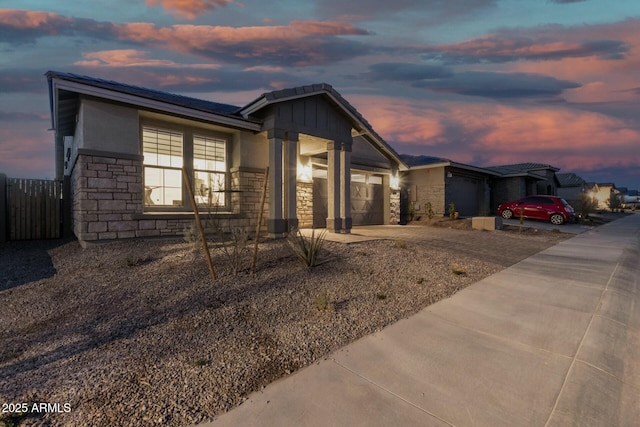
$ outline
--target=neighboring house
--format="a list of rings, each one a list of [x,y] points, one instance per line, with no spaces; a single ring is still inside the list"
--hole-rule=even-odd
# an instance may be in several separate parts
[[[72,230],[82,243],[110,239],[153,236],[180,235],[195,219],[182,172],[183,167],[194,186],[196,203],[200,210],[213,211],[224,225],[256,228],[265,168],[269,166],[266,228],[271,236],[280,236],[292,227],[326,226],[331,232],[350,232],[352,225],[397,223],[399,218],[398,173],[408,169],[396,152],[376,133],[368,122],[330,85],[320,84],[266,93],[243,107],[211,102],[89,77],[51,71],[47,73],[53,127],[55,134],[56,174],[59,179],[64,178]]]
[[[416,156],[402,155],[402,159],[409,165],[409,169],[401,174],[402,183],[407,192],[408,203],[413,203],[417,213],[424,215],[426,203],[430,203],[435,215],[447,215],[450,203],[454,203],[456,210],[462,216],[486,215],[491,213],[490,198],[490,181],[499,174],[482,168],[459,163],[446,159],[427,156]]]
[[[609,202],[613,193],[615,195],[620,194],[616,187],[614,183],[607,182],[605,183],[597,183],[597,185],[592,192],[593,196],[597,201],[598,204],[597,209],[601,210],[605,210],[609,209]]]
[[[557,196],[561,197],[570,202],[580,202],[583,195],[587,193],[587,184],[584,179],[574,173],[560,173],[555,175],[558,181]]]
[[[491,206],[495,209],[501,204],[509,201],[513,201],[531,195],[556,195],[556,190],[558,186],[558,181],[556,177],[556,173],[560,169],[550,165],[535,163],[521,163],[519,164],[487,167],[486,169],[499,175],[499,177],[493,181]]]

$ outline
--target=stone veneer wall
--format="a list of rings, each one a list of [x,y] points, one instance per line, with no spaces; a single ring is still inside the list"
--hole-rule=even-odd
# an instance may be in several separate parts
[[[136,237],[140,226],[133,216],[142,212],[142,164],[140,160],[121,159],[79,154],[71,176],[73,232],[80,241],[89,241],[109,239]]]
[[[71,176],[72,200],[72,229],[77,238],[82,242],[139,237],[170,236],[181,236],[186,228],[193,224],[194,218],[193,214],[188,212],[148,213],[143,211],[142,191],[142,160],[136,160],[80,154]],[[248,232],[253,233],[257,224],[264,176],[264,170],[236,169],[231,172],[231,191],[230,199],[232,212],[222,212],[213,217],[225,231],[231,227],[248,227]],[[264,211],[268,213],[268,190]],[[266,230],[266,213],[263,220],[263,230]],[[210,217],[205,213],[201,218],[206,219]]]
[[[400,221],[400,191],[396,190],[392,190],[390,196],[390,224],[398,224]]]
[[[313,183],[309,182],[297,181],[297,193],[296,195],[297,205],[298,228],[309,228],[313,227]]]
[[[233,219],[227,226],[249,227],[249,232],[254,234],[257,224],[261,205],[260,205],[265,176],[264,170],[251,168],[240,168],[231,170],[232,188],[233,192],[231,193],[233,213],[239,214],[240,218]],[[266,219],[268,215],[269,205],[269,188],[267,187],[263,212],[262,231],[266,233]]]

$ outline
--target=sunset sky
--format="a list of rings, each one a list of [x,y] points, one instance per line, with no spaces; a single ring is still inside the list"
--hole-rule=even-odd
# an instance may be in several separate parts
[[[588,181],[609,182],[634,189],[640,188],[640,0],[279,0],[88,0],[0,0],[0,171],[11,177],[50,178],[54,176],[53,143],[45,71],[50,70],[83,74],[240,106],[265,92],[312,83],[328,82],[359,110],[381,136],[400,153],[431,155],[478,166],[531,162],[550,164],[566,172],[576,172]]]

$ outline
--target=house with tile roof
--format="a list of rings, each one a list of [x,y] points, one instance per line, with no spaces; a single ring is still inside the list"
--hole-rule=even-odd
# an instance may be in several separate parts
[[[558,181],[557,194],[559,196],[570,202],[578,202],[587,192],[587,184],[584,179],[574,173],[557,173],[556,177]]]
[[[52,127],[55,131],[56,174],[65,181],[67,217],[73,232],[82,244],[105,240],[136,237],[181,235],[194,219],[194,209],[212,211],[223,224],[256,229],[263,182],[267,180],[268,192],[265,227],[271,236],[281,236],[293,227],[326,227],[330,232],[349,233],[353,225],[398,223],[399,217],[399,173],[408,167],[398,155],[375,131],[361,114],[328,84],[311,85],[266,93],[244,106],[222,104],[80,75],[50,71],[46,74],[49,86]],[[190,200],[186,182],[192,183],[195,205]]]

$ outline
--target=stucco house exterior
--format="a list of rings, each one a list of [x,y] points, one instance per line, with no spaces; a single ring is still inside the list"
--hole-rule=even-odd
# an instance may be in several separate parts
[[[426,156],[410,156],[402,155],[403,160],[409,165],[409,169],[401,173],[402,186],[407,190],[407,203],[413,203],[417,212],[423,213],[427,203],[431,203],[431,207],[435,214],[440,216],[448,214],[449,205],[453,203],[457,212],[462,216],[488,215],[491,211],[491,183],[499,174],[483,168],[459,163],[448,159]]]
[[[266,228],[271,236],[278,237],[293,227],[325,226],[330,232],[349,233],[354,224],[393,224],[399,221],[399,173],[408,169],[397,153],[375,132],[370,124],[330,85],[320,84],[270,92],[241,107],[201,100],[79,75],[51,71],[46,74],[49,86],[52,126],[55,131],[56,175],[65,181],[67,210],[73,234],[83,243],[122,238],[180,235],[195,219],[182,174],[183,167],[193,185],[198,209],[214,210],[217,217],[227,225],[256,228],[265,168],[269,166]]]

